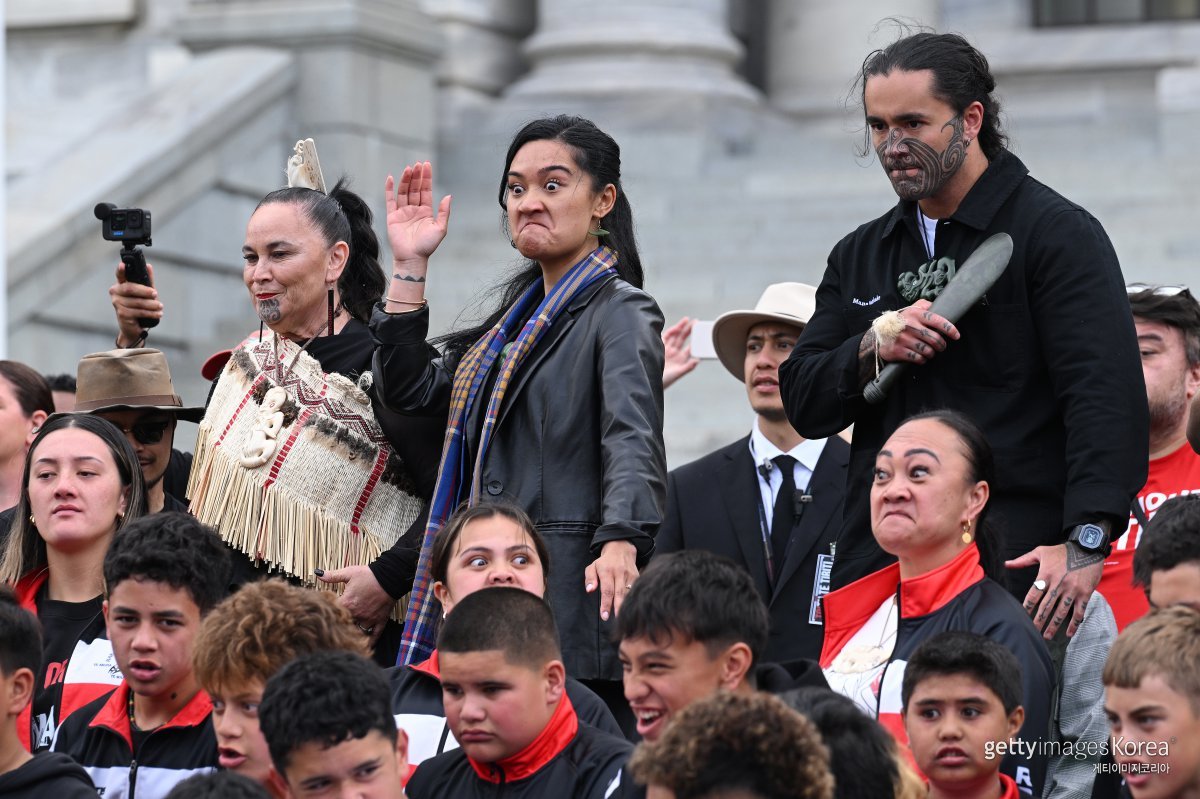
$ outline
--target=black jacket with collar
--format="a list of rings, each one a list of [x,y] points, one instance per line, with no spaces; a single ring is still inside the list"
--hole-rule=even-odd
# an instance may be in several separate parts
[[[398,728],[405,730],[409,738],[408,762],[412,766],[418,766],[426,759],[458,747],[446,720],[439,670],[439,658],[436,649],[432,656],[423,663],[391,668],[386,671],[392,695],[392,709]],[[587,687],[573,678],[568,677],[564,689],[581,724],[597,729],[619,738],[624,735],[607,705]]]
[[[896,285],[899,277],[929,261],[917,225],[915,203],[901,200],[892,211],[852,232],[833,248],[818,292],[816,310],[780,373],[783,402],[794,428],[806,437],[823,437],[855,424],[844,518],[834,570],[835,588],[867,574],[893,560],[876,546],[869,524],[869,496],[875,452],[906,417],[924,410],[951,408],[967,413],[984,430],[995,452],[996,472],[989,509],[1006,537],[1005,555],[1012,558],[1040,545],[1063,543],[1065,528],[1100,518],[1127,520],[1129,504],[1147,477],[1148,419],[1145,390],[1129,303],[1117,257],[1101,225],[1089,213],[1029,176],[1023,163],[1006,150],[993,160],[949,219],[938,222],[934,257],[949,257],[961,266],[978,245],[994,233],[1007,232],[1015,243],[1011,261],[997,282],[957,324],[961,337],[923,366],[909,368],[881,405],[867,405],[860,390],[858,349],[863,334],[882,312],[907,306]],[[1009,581],[1022,595],[1033,574]]]
[[[0,795],[6,799],[95,799],[97,791],[86,771],[65,754],[47,752],[38,754],[21,766],[0,775]]]
[[[547,726],[525,750],[502,762],[482,763],[470,760],[462,749],[450,750],[421,762],[406,787],[407,794],[414,799],[440,799],[447,796],[462,799],[569,797],[576,799],[614,799],[644,795],[633,783],[625,767],[633,747],[625,740],[580,723],[568,698],[564,697]]]
[[[118,796],[124,799],[165,796],[175,785],[193,775],[211,773],[217,769],[218,754],[211,714],[212,705],[208,695],[201,690],[168,722],[148,733],[136,750],[128,715],[129,685],[123,681],[116,689],[74,712],[59,728],[53,749],[69,756],[83,767],[102,796]]]
[[[761,497],[758,474],[749,450],[749,436],[668,473],[667,508],[656,542],[656,555],[686,549],[701,549],[728,557],[747,569],[770,613],[770,636],[763,661],[784,662],[804,658],[816,660],[820,654],[822,635],[817,588],[820,565],[825,565],[840,529],[850,446],[836,435],[827,439],[807,487],[812,499],[795,526],[779,578],[772,587],[768,579],[761,523]]]
[[[616,277],[602,279],[580,293],[559,316],[516,373],[502,403],[481,476],[483,496],[508,499],[528,512],[545,540],[552,565],[546,596],[557,618],[567,673],[578,679],[619,679],[622,671],[610,638],[612,621],[600,621],[598,592],[584,593],[584,571],[608,541],[625,540],[637,546],[639,565],[648,561],[662,516],[666,473],[663,434],[661,310],[648,294]],[[376,394],[387,407],[400,414],[446,416],[454,366],[427,347],[428,310],[391,315],[378,311],[371,327],[378,343],[374,367]],[[471,453],[478,446],[479,412],[466,422],[466,439]]]

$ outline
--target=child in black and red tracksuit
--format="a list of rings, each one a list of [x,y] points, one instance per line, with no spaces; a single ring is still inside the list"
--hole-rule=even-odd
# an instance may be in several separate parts
[[[346,651],[319,651],[299,656],[268,679],[259,708],[260,726],[275,770],[286,784],[289,796],[353,796],[363,799],[404,799],[404,782],[407,775],[407,735],[397,728],[391,712],[388,685],[379,666],[360,655]]]
[[[999,770],[1004,753],[1015,743],[1025,717],[1022,701],[1021,664],[1007,647],[976,633],[954,631],[937,634],[919,645],[908,660],[902,683],[902,716],[913,760],[928,781],[930,799],[1019,799],[1022,795],[1015,781]]]
[[[623,771],[632,747],[624,740],[581,724],[565,690],[566,677],[550,607],[540,597],[518,588],[497,587],[480,590],[463,598],[446,618],[438,639],[439,665],[447,721],[461,748],[422,761],[408,785],[408,795],[414,799],[492,797],[568,796],[583,799],[624,796],[635,790]]]
[[[216,742],[211,720],[211,702],[197,682],[192,667],[192,645],[202,617],[224,597],[231,567],[225,546],[213,531],[185,513],[160,513],[137,519],[115,536],[103,564],[108,594],[103,606],[107,629],[123,679],[116,689],[78,710],[60,727],[53,749],[72,756],[89,774],[101,794],[151,799],[165,796],[175,784],[192,775],[214,770],[217,764]]]
[[[42,799],[47,796],[56,799],[94,799],[96,792],[87,774],[68,757],[55,753],[29,754],[18,732],[17,719],[28,707],[32,699],[43,647],[38,618],[20,606],[12,591],[6,587],[0,587],[0,716],[0,795],[9,799]]]

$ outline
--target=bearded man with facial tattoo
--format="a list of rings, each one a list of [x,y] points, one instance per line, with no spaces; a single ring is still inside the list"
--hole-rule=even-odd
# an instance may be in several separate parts
[[[1026,166],[1006,148],[987,59],[960,36],[922,32],[902,38],[866,58],[859,77],[868,144],[874,149],[899,200],[893,209],[849,234],[833,248],[817,296],[817,308],[780,375],[784,407],[795,429],[806,438],[825,437],[854,424],[843,527],[838,539],[832,581],[835,589],[885,566],[891,559],[874,541],[867,518],[874,454],[902,419],[925,410],[947,408],[965,412],[985,431],[995,452],[997,472],[991,502],[1008,563],[1009,587],[1048,639],[1062,626],[1072,636],[1099,581],[1113,523],[1126,524],[1131,500],[1146,478],[1148,414],[1135,334],[1118,259],[1102,226],[1091,214],[1031,177]],[[984,240],[1001,231],[1013,238],[1012,259],[995,284],[955,324],[928,309],[955,272]],[[909,367],[881,403],[868,404],[862,391],[884,365],[897,361]],[[889,324],[872,324],[884,314]]]

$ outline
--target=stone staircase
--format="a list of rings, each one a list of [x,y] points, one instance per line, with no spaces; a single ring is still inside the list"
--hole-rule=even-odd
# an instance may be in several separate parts
[[[439,192],[455,194],[451,233],[434,259],[429,284],[434,334],[483,315],[493,285],[520,261],[501,233],[497,195],[504,155],[512,133],[530,117],[565,111],[591,117],[622,144],[626,189],[633,203],[649,290],[660,302],[669,324],[684,315],[713,320],[722,311],[752,307],[765,285],[788,279],[819,283],[829,249],[842,235],[890,208],[895,199],[874,160],[855,156],[861,141],[858,114],[802,119],[781,116],[761,103],[724,103],[685,98],[622,97],[558,100],[512,97],[453,108],[433,107],[432,66],[414,66],[418,26],[387,41],[389,26],[362,23],[353,35],[335,31],[318,47],[324,15],[348,25],[343,6],[362,6],[377,14],[399,14],[400,3],[305,0],[312,28],[300,49],[287,48],[294,31],[260,31],[257,5],[237,1],[247,22],[236,31],[212,2],[178,2],[209,15],[181,28],[195,52],[166,42],[153,58],[138,57],[139,33],[113,33],[102,58],[92,44],[61,52],[57,72],[22,65],[9,73],[37,88],[9,98],[8,263],[10,355],[51,371],[70,371],[81,354],[111,347],[113,324],[107,294],[119,248],[102,241],[90,208],[99,200],[148,207],[156,214],[152,260],[169,314],[150,341],[168,352],[178,388],[190,404],[202,401],[207,390],[197,367],[210,352],[231,345],[256,326],[241,284],[240,248],[246,221],[259,197],[280,185],[283,157],[301,134],[317,137],[328,172],[350,171],[360,194],[381,199],[384,175],[417,158],[435,157]],[[1152,63],[1123,74],[1075,77],[1071,94],[1049,92],[1037,73],[1012,74],[1006,84],[1016,150],[1037,177],[1090,210],[1106,225],[1130,280],[1198,283],[1200,169],[1190,145],[1200,116],[1200,80],[1193,68]],[[742,386],[714,362],[706,362],[667,393],[666,434],[670,464],[679,465],[745,433],[751,421]],[[45,40],[10,39],[9,57],[47,58]],[[221,46],[223,37],[235,42],[262,37],[273,47]],[[405,70],[368,59],[401,51]],[[120,79],[124,93],[110,89],[95,71],[104,69]],[[1120,111],[1157,106],[1167,96],[1171,102],[1148,117]],[[39,99],[63,84],[72,92]],[[440,119],[434,148],[428,130]],[[346,118],[357,107],[367,122]]]
[[[72,372],[82,354],[112,348],[116,325],[107,293],[119,258],[119,245],[103,241],[92,208],[102,201],[152,210],[154,246],[146,251],[167,313],[147,343],[167,352],[176,388],[188,404],[201,404],[210,388],[198,371],[208,354],[234,345],[259,325],[243,286],[241,248],[247,221],[261,196],[285,184],[284,163],[298,137],[316,137],[330,180],[348,172],[367,197],[381,197],[383,164],[428,155],[432,144],[435,30],[412,0],[298,0],[273,7],[255,0],[157,0],[141,10],[129,3],[121,26],[91,19],[84,8],[70,26],[9,30],[8,53],[7,230],[8,355],[48,372]],[[394,104],[379,102],[388,86]],[[176,443],[189,448],[185,430]]]
[[[634,114],[607,125],[600,107],[595,119],[621,143],[624,181],[633,206],[648,290],[657,297],[669,324],[684,315],[711,320],[724,311],[752,307],[766,284],[788,280],[819,283],[829,250],[840,237],[889,209],[896,199],[875,161],[855,156],[861,139],[852,119],[834,124],[805,124],[759,111],[722,128],[721,122],[678,126]],[[1128,280],[1198,283],[1197,255],[1200,240],[1195,220],[1200,168],[1170,158],[1151,140],[1140,151],[1099,167],[1095,149],[1072,152],[1037,148],[1037,136],[1027,151],[1018,140],[1017,151],[1036,177],[1090,210],[1104,224],[1115,244]],[[507,143],[523,118],[513,109],[497,110],[491,116],[440,134],[438,154],[438,191],[455,195],[451,232],[433,260],[429,287],[435,331],[447,330],[463,307],[486,305],[487,289],[520,260],[501,234],[496,197]],[[746,433],[751,419],[742,387],[716,361],[706,361],[666,394],[666,435],[670,465],[680,465]]]

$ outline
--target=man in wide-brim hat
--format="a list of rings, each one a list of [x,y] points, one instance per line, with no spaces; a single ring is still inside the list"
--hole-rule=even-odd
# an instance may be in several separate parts
[[[165,355],[154,348],[112,350],[86,355],[80,360],[77,370],[77,396],[75,410],[99,415],[120,428],[136,452],[143,472],[150,512],[187,510],[186,497],[166,493],[163,479],[172,458],[173,437],[178,419],[198,423],[204,414],[203,407],[187,407],[174,389]],[[189,460],[185,454],[179,453],[185,468]]]
[[[840,527],[849,447],[840,437],[807,441],[792,428],[784,412],[779,386],[778,366],[787,359],[815,307],[815,288],[809,285],[791,282],[768,285],[754,309],[733,311],[721,315],[712,325],[713,346],[722,365],[744,385],[756,420],[748,436],[669,473],[666,513],[655,543],[657,553],[699,548],[729,557],[749,571],[762,598],[769,608],[770,637],[762,660],[776,662],[819,657],[823,631],[819,599],[827,589],[833,553],[830,545]]]

